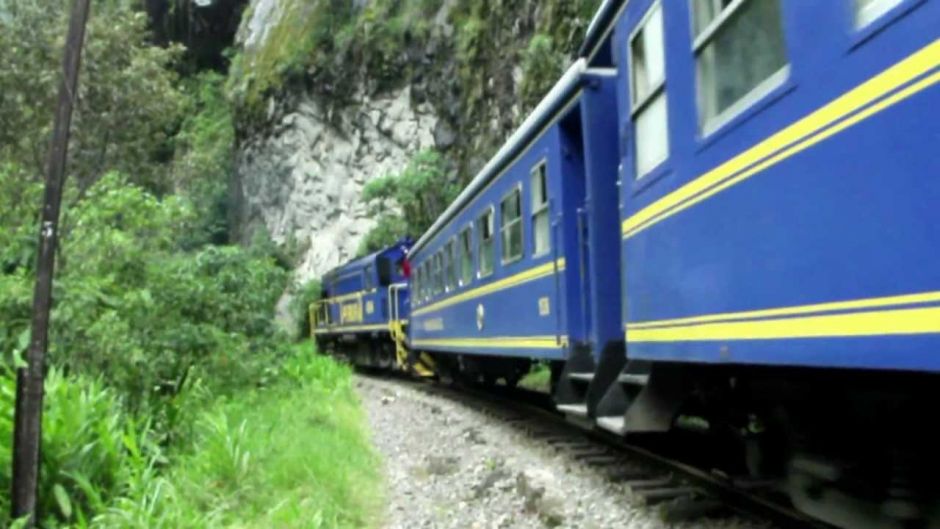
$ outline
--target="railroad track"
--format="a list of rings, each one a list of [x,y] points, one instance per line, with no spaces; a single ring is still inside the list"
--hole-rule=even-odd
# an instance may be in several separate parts
[[[660,453],[654,448],[631,442],[569,419],[554,409],[551,399],[547,394],[521,389],[511,389],[501,386],[485,389],[451,385],[386,373],[362,372],[365,377],[399,381],[427,394],[457,401],[516,429],[535,441],[542,443],[582,464],[594,467],[608,479],[621,485],[629,492],[631,502],[653,509],[664,522],[690,521],[706,517],[725,517],[736,514],[759,521],[768,522],[779,529],[832,529],[829,525],[810,518],[788,506],[783,498],[774,498],[775,484],[733,477]]]

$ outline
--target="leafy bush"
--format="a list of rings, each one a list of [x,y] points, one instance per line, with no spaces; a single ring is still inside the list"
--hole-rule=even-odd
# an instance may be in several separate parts
[[[61,370],[52,368],[46,377],[45,390],[39,512],[43,514],[42,527],[53,527],[67,523],[83,523],[110,501],[123,493],[138,473],[161,462],[161,452],[150,436],[149,423],[134,418],[125,412],[118,396],[99,380],[63,375]],[[0,439],[12,440],[15,395],[15,377],[9,368],[0,371]],[[0,526],[9,526],[9,496],[0,493]],[[10,465],[4,464],[0,466],[0,487],[7,492],[11,486]],[[11,461],[11,445],[0,442],[0,460]]]
[[[186,94],[185,119],[179,132],[174,138],[174,158],[171,168],[174,186],[202,208],[191,236],[184,244],[189,249],[206,243],[223,244],[229,243],[228,224],[228,184],[233,168],[235,134],[230,107],[224,96],[224,77],[216,72],[203,72],[185,81],[184,88]]]
[[[290,308],[293,320],[297,326],[295,337],[300,340],[305,340],[310,338],[311,328],[309,313],[310,306],[315,302],[319,300],[322,294],[322,287],[319,280],[312,279],[299,286],[293,294]]]
[[[188,376],[203,376],[215,391],[225,392],[268,382],[267,366],[282,354],[283,339],[272,322],[274,305],[286,286],[287,274],[272,257],[241,248],[208,246],[193,252],[179,251],[179,238],[193,227],[194,209],[188,201],[173,196],[160,199],[112,172],[90,188],[83,200],[67,211],[62,230],[62,245],[55,294],[50,360],[73,373],[104,375],[129,406],[138,408],[178,393]],[[8,355],[25,347],[33,279],[23,266],[0,276],[0,313],[5,323],[0,338],[0,350]]]
[[[180,46],[159,47],[152,44],[147,26],[147,15],[132,2],[122,0],[96,3],[89,20],[69,155],[69,178],[83,189],[108,170],[119,170],[131,176],[134,182],[157,192],[165,192],[172,189],[161,164],[170,149],[170,135],[178,124],[183,99],[177,87],[179,77],[173,69],[183,50]],[[4,14],[0,19],[0,88],[0,161],[16,162],[35,178],[43,173],[45,156],[58,89],[62,44],[71,2],[66,0],[18,0],[5,3]]]
[[[524,105],[532,109],[552,87],[557,81],[563,72],[567,59],[565,54],[554,49],[552,38],[548,35],[539,33],[532,37],[525,51],[522,64],[523,76],[520,85],[520,94]]]
[[[366,235],[358,252],[363,255],[393,243],[406,235],[414,236],[425,231],[456,197],[459,192],[457,185],[448,178],[446,161],[436,150],[424,150],[415,155],[401,173],[383,176],[367,183],[363,190],[362,199],[369,207],[369,212],[378,224]]]
[[[376,456],[372,451],[352,387],[350,369],[326,357],[313,356],[309,345],[299,348],[284,362],[279,385],[257,392],[250,392],[217,402],[199,414],[195,441],[168,467],[164,477],[151,480],[145,486],[131,490],[95,519],[94,527],[121,528],[195,528],[238,527],[331,528],[363,527],[374,523],[381,503],[380,478]]]

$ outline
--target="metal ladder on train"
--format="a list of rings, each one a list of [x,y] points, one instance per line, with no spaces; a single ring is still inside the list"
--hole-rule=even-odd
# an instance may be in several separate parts
[[[399,308],[400,291],[408,286],[407,283],[398,283],[388,286],[389,320],[389,332],[395,347],[396,364],[399,370],[412,373],[424,378],[434,377],[435,373],[435,364],[433,358],[426,353],[412,353],[407,344],[407,334],[405,327],[409,321],[400,319]]]

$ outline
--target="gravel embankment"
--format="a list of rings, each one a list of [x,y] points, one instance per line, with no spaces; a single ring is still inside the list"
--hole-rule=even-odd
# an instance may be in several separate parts
[[[601,529],[612,528],[635,529],[678,528],[687,529],[746,529],[767,527],[736,518],[697,521],[678,525],[666,525],[651,510],[631,504],[625,489],[607,479],[596,470],[527,436],[512,426],[452,400],[424,393],[403,382],[360,377],[356,384],[370,421],[375,445],[385,460],[388,502],[384,529],[449,528],[457,529],[544,528]]]

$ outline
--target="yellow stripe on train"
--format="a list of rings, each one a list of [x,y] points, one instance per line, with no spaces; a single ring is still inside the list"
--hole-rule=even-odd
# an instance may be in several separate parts
[[[940,74],[934,74],[866,109],[842,123],[837,122],[875,102],[940,65],[940,38],[912,55],[754,146],[654,202],[622,222],[622,235],[627,239],[659,222],[680,212],[780,162],[940,81]]]

